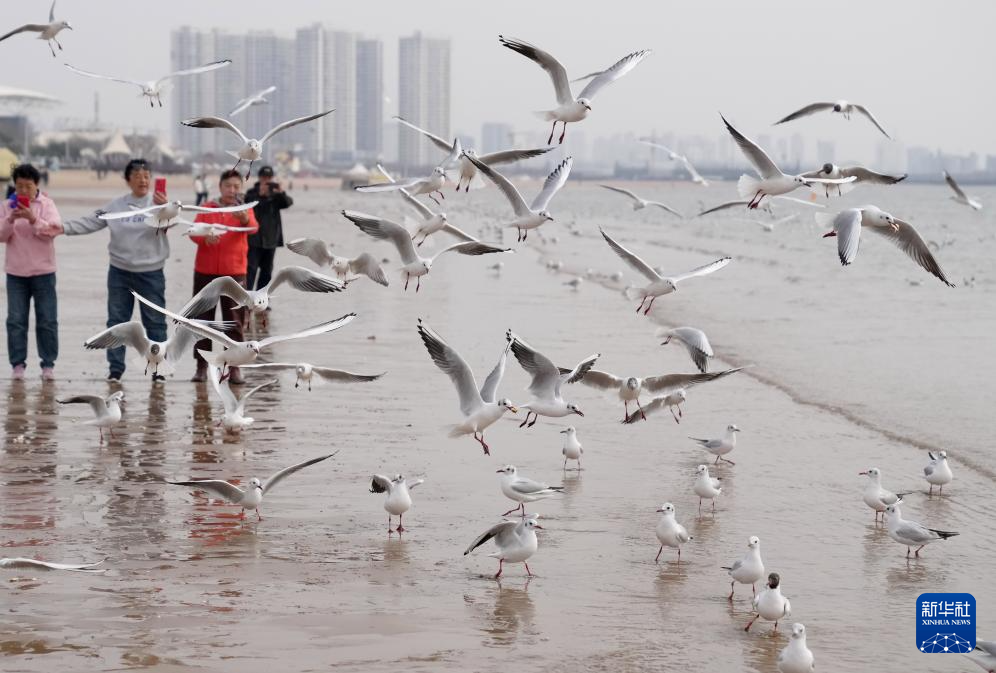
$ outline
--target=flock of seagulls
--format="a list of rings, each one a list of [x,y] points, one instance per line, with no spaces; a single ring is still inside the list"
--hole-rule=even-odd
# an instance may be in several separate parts
[[[419,219],[413,228],[378,215],[343,209],[341,215],[372,239],[390,243],[399,257],[405,291],[414,279],[416,294],[437,259],[447,251],[472,257],[515,251],[468,235],[418,198],[426,195],[440,206],[449,167],[458,166],[457,193],[493,183],[512,207],[501,226],[518,230],[517,243],[525,242],[529,232],[553,220],[549,204],[569,179],[574,160],[568,155],[557,164],[531,202],[495,167],[551,153],[558,122],[563,125],[558,143],[564,143],[567,124],[582,122],[591,112],[593,99],[603,88],[629,73],[652,52],[634,51],[604,70],[572,80],[556,57],[522,40],[499,36],[500,44],[538,64],[551,78],[558,106],[538,114],[552,126],[546,147],[508,150],[480,155],[397,116],[398,123],[429,139],[445,156],[428,176],[398,181],[382,169],[383,182],[357,187],[359,193],[398,193]],[[342,293],[360,275],[386,287],[391,283],[374,254],[337,255],[330,244],[317,239],[296,239],[287,248],[336,273],[334,277],[298,266],[280,268],[265,287],[249,290],[229,278],[215,279],[175,312],[134,293],[139,302],[169,318],[172,335],[164,342],[151,341],[139,321],[124,323],[99,332],[83,344],[88,350],[130,346],[154,377],[171,374],[181,354],[190,349],[195,338],[208,339],[214,349],[197,351],[207,360],[210,385],[225,410],[218,423],[230,432],[242,432],[254,422],[245,409],[255,393],[279,381],[272,378],[236,396],[230,370],[237,366],[269,374],[294,374],[296,387],[316,381],[369,384],[386,374],[360,374],[306,362],[257,362],[261,352],[274,344],[327,334],[349,325],[357,316],[351,313],[288,334],[236,341],[223,332],[229,324],[196,319],[225,296],[255,315],[267,311],[279,286],[316,294]],[[650,413],[666,408],[679,423],[688,388],[729,376],[745,366],[709,372],[713,350],[704,331],[687,325],[664,331],[662,346],[675,342],[685,348],[698,372],[639,377],[615,374],[593,368],[601,353],[594,353],[565,368],[508,329],[496,364],[480,386],[465,359],[420,318],[415,329],[431,361],[449,378],[457,394],[460,415],[448,431],[451,437],[471,435],[487,456],[492,452],[484,432],[507,414],[526,413],[519,428],[532,428],[540,419],[585,417],[569,393],[574,383],[613,393],[624,405],[623,424],[645,421]],[[743,135],[721,115],[723,124],[759,176],[742,176],[737,184],[741,199],[703,210],[699,215],[735,207],[770,208],[772,199],[815,205],[786,195],[798,189],[823,189],[825,196],[841,195],[863,183],[893,185],[905,179],[856,166],[827,164],[815,171],[794,175],[784,174],[759,145]],[[464,555],[493,540],[500,578],[506,563],[522,563],[531,577],[528,561],[538,550],[538,513],[526,513],[526,505],[558,496],[564,489],[522,476],[513,464],[499,468],[501,493],[517,505],[500,516],[520,515],[490,526],[469,545]],[[828,214],[816,212],[817,221],[831,227],[825,237],[836,237],[841,264],[854,263],[863,228],[885,237],[928,272],[951,286],[926,243],[910,224],[872,205]],[[737,584],[751,586],[753,616],[743,629],[748,632],[758,618],[777,625],[793,613],[778,573],[766,573],[758,536],[750,536],[745,555],[725,568],[730,579],[730,600],[734,599]],[[862,500],[885,520],[887,534],[916,558],[927,544],[959,535],[902,518],[901,503],[912,491],[890,492],[882,486],[880,470],[870,467]],[[676,292],[681,283],[717,272],[734,261],[728,255],[684,273],[665,275],[599,228],[604,243],[647,283],[627,290],[627,296],[641,300],[635,311],[648,315],[656,298]],[[265,494],[290,475],[334,457],[333,452],[282,469],[267,479],[251,478],[245,487],[226,480],[171,480],[166,483],[213,495],[258,516]],[[243,229],[184,221],[185,212],[235,212],[253,207],[255,202],[226,208],[205,208],[174,201],[145,209],[100,215],[107,220],[145,215],[147,225],[162,231],[184,223],[190,233],[239,231]],[[228,119],[208,115],[182,121],[187,127],[228,130],[241,144],[229,154],[250,166],[262,157],[266,141],[284,130],[331,115],[333,109],[279,123],[258,139],[247,136]],[[369,491],[384,495],[390,533],[403,533],[402,516],[412,508],[411,490],[425,481],[373,474]],[[89,404],[101,441],[122,420],[122,391],[105,396],[81,394],[58,400],[63,404]],[[694,539],[677,519],[674,504],[665,501],[659,508],[657,563],[667,546],[681,559],[681,547]],[[814,658],[806,643],[806,628],[796,623],[776,665],[782,673],[813,672]],[[215,71],[232,63],[222,60],[143,83],[66,67],[81,75],[136,85],[154,107],[170,79]],[[811,104],[775,122],[781,124],[824,111],[866,117],[887,139],[889,135],[865,106],[841,101]],[[498,394],[510,355],[530,377],[529,400],[519,405]],[[715,459],[712,466],[735,465],[727,456],[735,450],[740,428],[731,423],[720,438],[689,438]],[[714,512],[724,487],[707,464],[699,464],[690,490]],[[954,478],[945,451],[938,452],[924,470],[930,496]],[[70,24],[55,20],[53,1],[48,24],[26,24],[0,38],[31,31],[62,49],[55,36]],[[98,573],[98,563],[71,565],[16,558],[0,560],[0,567],[32,567]],[[580,471],[584,450],[574,425],[562,429],[564,468],[573,460]],[[655,206],[681,218],[681,213],[660,202],[643,199],[628,189],[601,185],[630,199],[635,211]],[[227,117],[266,103],[275,85],[240,99]],[[418,252],[427,239],[440,232],[457,239],[427,258]],[[644,143],[662,150],[685,167],[694,183],[709,185],[686,158],[650,140]],[[949,175],[944,174],[957,202],[978,210],[982,205],[965,195]],[[590,80],[576,97],[570,85],[579,80]],[[501,261],[488,268],[501,273]],[[657,395],[645,404],[643,394]],[[996,646],[985,655],[996,658]]]

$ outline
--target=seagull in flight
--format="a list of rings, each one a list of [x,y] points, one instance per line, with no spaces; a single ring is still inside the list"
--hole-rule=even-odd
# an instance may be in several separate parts
[[[629,418],[628,403],[635,401],[642,419],[647,420],[639,399],[643,392],[667,394],[688,388],[694,385],[719,379],[740,369],[732,369],[711,373],[677,374],[662,375],[643,378],[631,376],[621,376],[591,368],[580,381],[587,386],[603,390],[616,390],[620,400],[624,402],[624,422]]]
[[[329,244],[317,239],[301,238],[289,242],[286,246],[290,251],[307,257],[320,266],[330,266],[338,276],[344,279],[350,273],[366,276],[375,282],[383,286],[388,286],[389,282],[377,260],[370,253],[363,253],[354,258],[336,255]]]
[[[540,192],[534,199],[532,204],[528,205],[516,187],[502,174],[470,155],[465,155],[483,174],[493,181],[512,206],[515,217],[513,221],[503,226],[516,228],[518,232],[518,242],[525,241],[529,230],[538,228],[546,222],[554,219],[547,209],[552,198],[566,183],[573,164],[573,157],[567,157],[548,175]]]
[[[84,422],[84,425],[94,425],[99,428],[101,442],[103,438],[103,429],[107,427],[110,437],[114,437],[112,427],[122,419],[122,413],[120,405],[124,398],[124,391],[118,390],[106,397],[102,397],[94,395],[78,395],[64,399],[56,400],[61,404],[75,404],[80,403],[89,405],[94,413],[95,418]]]
[[[264,480],[254,477],[249,480],[249,487],[245,490],[228,481],[211,479],[206,480],[174,481],[165,480],[167,484],[184,486],[208,492],[242,508],[240,518],[245,518],[245,510],[250,509],[255,510],[258,520],[263,521],[258,509],[265,494],[287,477],[304,468],[326,460],[336,455],[338,451],[333,453],[308,460],[283,469]]]
[[[477,239],[449,223],[446,213],[442,212],[436,213],[412,195],[407,189],[402,188],[398,190],[405,202],[419,214],[422,220],[411,235],[414,242],[421,235],[421,240],[416,243],[416,247],[421,247],[430,235],[440,231],[446,232],[461,241],[473,241]],[[377,168],[389,182],[395,182],[394,178],[378,163]]]
[[[419,292],[421,277],[429,273],[436,259],[447,252],[452,251],[460,254],[473,256],[513,251],[509,248],[502,248],[484,243],[476,240],[456,243],[444,248],[431,257],[426,258],[419,255],[407,229],[397,223],[355,211],[345,210],[341,213],[361,230],[374,238],[391,241],[396,248],[403,262],[401,270],[405,275],[405,290],[407,290],[411,278],[415,277],[417,281],[416,292]]]
[[[978,200],[968,197],[962,190],[951,175],[946,170],[942,174],[946,183],[954,192],[956,196],[949,197],[958,203],[969,206],[974,210],[980,210],[983,206]]]
[[[0,558],[0,569],[15,569],[26,568],[34,570],[58,570],[89,573],[101,573],[106,572],[106,569],[98,569],[95,567],[103,564],[106,559],[94,563],[84,564],[70,564],[49,562],[35,559],[20,557],[13,558]]]
[[[502,45],[528,58],[538,64],[551,78],[555,92],[558,108],[537,113],[541,118],[554,123],[547,144],[551,144],[557,123],[563,123],[563,130],[558,142],[563,143],[566,132],[567,123],[579,122],[587,117],[592,109],[592,99],[603,88],[628,73],[650,54],[652,50],[642,50],[629,54],[605,70],[587,76],[581,79],[592,78],[575,99],[571,90],[570,81],[565,68],[554,56],[524,41],[499,35],[499,40]]]
[[[318,366],[305,362],[299,363],[261,363],[246,365],[242,369],[253,369],[266,372],[275,372],[294,371],[296,376],[294,388],[298,388],[302,380],[307,382],[308,391],[312,391],[312,383],[316,375],[325,381],[349,383],[373,381],[379,379],[384,374],[370,375],[357,374],[341,370]]]
[[[249,138],[229,120],[213,116],[191,118],[180,122],[186,126],[196,128],[218,128],[225,129],[237,135],[243,144],[237,151],[230,151],[229,154],[238,159],[233,170],[238,168],[242,161],[250,162],[247,177],[251,174],[252,164],[262,156],[265,142],[280,132],[292,127],[321,118],[335,111],[333,108],[322,112],[289,120],[281,123],[269,130],[259,139]]]
[[[638,313],[643,309],[644,316],[648,314],[652,307],[654,300],[659,296],[666,295],[677,291],[679,283],[692,278],[710,274],[724,267],[733,260],[729,257],[725,257],[685,273],[667,277],[661,275],[648,264],[636,255],[612,239],[600,228],[602,236],[619,257],[648,280],[650,284],[642,288],[636,288],[634,292],[627,292],[628,295],[642,296],[642,300],[636,311]],[[645,302],[649,297],[650,303]]]
[[[629,190],[609,185],[601,184],[600,186],[609,190],[628,196],[633,202],[632,206],[634,211],[640,210],[650,206],[656,206],[678,217],[683,219],[683,215],[666,204],[656,201],[645,200],[637,196],[636,194]]]
[[[848,208],[834,215],[822,213],[815,213],[818,224],[833,226],[823,237],[837,237],[838,253],[842,265],[850,265],[857,256],[862,230],[866,228],[890,240],[920,266],[950,287],[955,287],[947,278],[926,243],[912,225],[872,205],[857,208]]]
[[[465,153],[490,166],[515,162],[540,156],[554,149],[553,145],[545,148],[529,149],[512,149],[478,155],[473,148],[464,149]],[[467,158],[458,152],[456,155],[459,162],[460,171],[456,186],[458,192],[463,184],[465,192],[469,192],[472,185],[476,188],[485,186],[483,181],[479,179],[478,170]],[[392,117],[401,124],[421,134],[430,140],[437,147],[451,156],[456,149],[457,141],[451,143],[436,135],[415,125],[399,116]]]
[[[194,341],[195,334],[182,325],[175,326],[172,335],[163,342],[154,341],[149,338],[142,323],[138,321],[131,321],[115,325],[89,338],[84,344],[85,349],[109,349],[125,346],[131,346],[145,362],[145,372],[147,376],[150,365],[153,369],[153,376],[172,373],[175,364]],[[223,330],[230,325],[222,322],[202,321],[215,329]]]
[[[565,401],[560,394],[563,383],[575,383],[582,380],[600,356],[599,352],[589,356],[581,361],[571,369],[559,368],[547,357],[534,349],[509,331],[507,335],[513,354],[520,365],[532,378],[528,389],[534,398],[528,403],[519,406],[527,410],[527,414],[520,426],[532,427],[540,415],[557,418],[574,414],[584,417],[582,411],[573,403]],[[529,415],[533,415],[533,419],[529,423]]]
[[[805,178],[821,178],[844,179],[852,176],[856,178],[854,182],[836,185],[838,196],[842,196],[860,183],[880,184],[887,185],[895,184],[905,179],[908,175],[895,176],[879,173],[860,166],[840,167],[832,163],[825,163],[819,170],[801,174]],[[825,186],[825,195],[829,197],[832,185]]]
[[[201,66],[174,72],[155,80],[139,81],[94,73],[77,68],[69,64],[64,64],[68,69],[78,74],[92,78],[108,80],[136,86],[141,90],[141,95],[149,99],[150,107],[155,107],[155,103],[162,107],[161,95],[164,88],[173,78],[210,72],[229,65],[233,62],[227,58]]]
[[[245,288],[231,276],[218,277],[208,283],[184,305],[179,314],[187,318],[193,318],[215,307],[223,296],[235,301],[236,307],[247,307],[251,314],[263,314],[270,306],[270,297],[280,286],[285,284],[302,292],[327,293],[342,292],[346,286],[344,282],[299,266],[286,266],[273,273],[270,282],[262,288],[251,290]]]
[[[256,92],[249,96],[238,101],[233,109],[228,113],[228,117],[233,117],[243,111],[250,107],[270,103],[266,96],[276,91],[277,86],[271,86]]]
[[[701,373],[706,373],[708,368],[708,358],[713,357],[714,353],[707,336],[703,331],[696,328],[685,326],[659,332],[658,335],[666,338],[660,345],[663,346],[675,341],[684,346],[688,352],[693,362]]]
[[[451,146],[452,150],[446,158],[440,164],[436,166],[428,177],[412,179],[403,183],[399,183],[385,174],[389,181],[375,184],[357,186],[354,190],[366,193],[374,193],[392,191],[402,191],[406,190],[413,196],[428,195],[437,205],[441,205],[439,201],[433,194],[439,194],[440,198],[446,200],[441,188],[449,178],[446,172],[447,167],[459,159],[463,151],[459,139],[455,138]]]
[[[820,178],[808,178],[801,175],[790,175],[783,173],[760,147],[742,134],[720,115],[727,129],[737,143],[744,154],[754,167],[761,179],[742,174],[738,182],[738,191],[741,198],[751,197],[747,209],[757,208],[764,196],[773,196],[785,194],[801,187],[811,187],[815,183],[838,185],[855,181],[855,176],[840,179]]]
[[[123,211],[99,214],[98,218],[106,221],[133,217],[137,215],[146,215],[148,225],[161,230],[167,230],[179,223],[191,226],[196,226],[203,223],[194,223],[179,218],[182,212],[211,213],[229,213],[247,211],[258,205],[258,201],[229,206],[207,207],[185,204],[179,200],[173,200],[163,204]],[[250,230],[250,228],[230,228],[241,230]]]
[[[710,183],[700,175],[691,163],[686,156],[678,154],[666,146],[647,139],[640,139],[639,142],[650,147],[663,150],[668,156],[669,159],[679,161],[690,175],[692,182],[707,187]]]
[[[870,111],[863,106],[843,100],[833,102],[821,102],[808,105],[792,113],[778,121],[774,125],[780,124],[824,111],[841,114],[844,118],[849,120],[853,112],[863,115],[874,124],[877,129],[887,138],[891,138]]]
[[[433,362],[450,378],[457,390],[463,420],[451,429],[449,436],[456,437],[473,433],[474,439],[480,443],[485,455],[490,455],[490,447],[484,439],[484,431],[507,412],[517,413],[518,409],[506,398],[497,399],[497,389],[504,375],[507,356],[512,341],[507,336],[507,342],[497,364],[479,389],[472,372],[465,360],[434,331],[423,323],[420,317],[417,330]]]
[[[55,12],[56,0],[53,0],[50,10],[49,17],[49,22],[46,24],[26,24],[7,33],[0,38],[0,42],[20,32],[34,32],[39,33],[38,38],[46,40],[52,52],[52,56],[56,57],[55,49],[51,46],[53,41],[62,52],[63,48],[56,38],[58,33],[65,29],[74,30],[68,21],[56,21],[55,16]]]
[[[231,388],[228,380],[222,380],[221,373],[217,366],[209,361],[205,351],[197,351],[208,363],[208,378],[214,391],[222,401],[224,409],[223,417],[218,421],[217,425],[232,433],[238,433],[244,428],[254,423],[254,418],[245,416],[245,406],[250,397],[262,389],[277,383],[278,379],[273,379],[252,388],[242,394],[241,398],[237,398]]]
[[[760,205],[760,209],[767,212],[774,217],[771,201],[775,199],[794,202],[799,204],[821,209],[826,207],[822,204],[787,196],[772,196],[770,200]],[[699,217],[720,211],[737,207],[749,205],[750,201],[746,199],[738,200],[728,201],[701,211],[694,217]]]

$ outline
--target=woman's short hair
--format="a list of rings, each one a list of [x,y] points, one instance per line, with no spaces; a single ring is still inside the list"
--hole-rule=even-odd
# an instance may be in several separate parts
[[[219,180],[219,185],[226,180],[235,177],[239,178],[240,182],[243,181],[243,177],[240,172],[234,169],[230,169],[221,173]]]
[[[27,179],[33,181],[36,185],[39,184],[41,177],[40,172],[32,164],[20,164],[14,168],[11,174],[11,178],[14,182],[18,179]]]
[[[124,170],[124,176],[126,181],[130,180],[132,173],[137,170],[151,171],[150,163],[143,159],[133,159],[129,161]]]

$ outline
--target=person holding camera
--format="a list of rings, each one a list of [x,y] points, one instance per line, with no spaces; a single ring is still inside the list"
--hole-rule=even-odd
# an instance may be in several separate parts
[[[257,182],[246,194],[246,202],[258,201],[253,210],[259,227],[258,232],[248,237],[248,246],[247,280],[250,289],[257,289],[268,284],[271,279],[276,248],[284,245],[282,230],[281,210],[289,208],[294,202],[274,178],[274,169],[266,164],[259,169]]]

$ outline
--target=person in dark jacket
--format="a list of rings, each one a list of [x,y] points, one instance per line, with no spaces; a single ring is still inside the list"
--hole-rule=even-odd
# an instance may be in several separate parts
[[[284,245],[282,230],[281,210],[288,208],[293,204],[291,197],[284,192],[280,184],[274,180],[274,172],[271,166],[262,166],[258,172],[258,182],[246,193],[245,202],[259,201],[253,210],[259,227],[258,232],[248,237],[248,246],[247,283],[251,289],[261,288],[270,282],[276,248]]]

